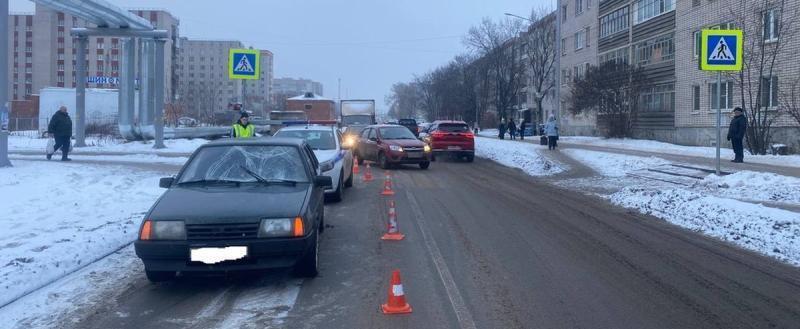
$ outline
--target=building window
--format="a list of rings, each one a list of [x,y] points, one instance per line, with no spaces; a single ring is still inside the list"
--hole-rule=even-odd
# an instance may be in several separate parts
[[[693,85],[692,94],[693,104],[692,111],[695,112],[699,112],[700,110],[700,102],[701,98],[700,91],[701,90],[700,85]]]
[[[63,38],[65,34],[64,31],[58,31],[57,36],[61,38]]]
[[[641,101],[642,111],[649,112],[674,112],[675,106],[675,100],[674,83],[670,83],[668,84],[658,85],[645,89],[640,96]]]
[[[710,110],[716,110],[721,102],[722,106],[722,109],[733,109],[733,82],[721,82],[721,92],[718,97],[717,88],[717,83],[715,82],[713,83],[709,83],[709,97]]]
[[[59,60],[63,60],[62,61],[65,59],[65,55],[63,53],[59,53],[57,56],[58,61]]]
[[[762,19],[763,33],[762,31],[763,40],[768,42],[777,41],[779,34],[779,17],[777,9],[771,9],[763,12]]]
[[[701,0],[692,0],[692,7],[696,7],[700,6],[701,2]]]
[[[78,27],[78,21],[77,17],[73,17],[72,20],[72,26],[73,28]]]
[[[627,30],[629,26],[629,6],[624,7],[616,10],[600,18],[600,38],[608,36]]]
[[[583,11],[583,0],[575,0],[575,14],[576,16],[580,15]]]
[[[777,75],[772,77],[763,77],[762,80],[761,102],[762,108],[770,108],[778,106],[778,79]]]
[[[638,24],[660,15],[675,10],[675,0],[637,0],[634,4],[635,19],[634,24]]]
[[[57,78],[57,82],[63,83],[64,81],[65,80],[63,75],[58,75]]]
[[[562,8],[562,24],[566,22],[567,20],[567,13],[568,7],[567,5],[563,5]]]
[[[64,64],[58,64],[58,71],[59,71],[63,72],[64,70]]]
[[[565,45],[567,41],[567,39],[566,38],[562,38],[561,43],[561,55],[564,56],[566,55],[566,49]]]
[[[674,60],[674,50],[673,34],[667,35],[651,39],[637,44],[635,50],[636,64],[641,66],[659,63]]]
[[[104,43],[97,43],[97,49],[104,49]]]
[[[603,64],[609,62],[614,62],[618,64],[628,64],[629,60],[628,47],[618,49],[603,54],[598,57],[598,63]]]
[[[586,43],[586,30],[582,30],[577,32],[574,34],[574,48],[576,51],[581,49],[585,47]]]

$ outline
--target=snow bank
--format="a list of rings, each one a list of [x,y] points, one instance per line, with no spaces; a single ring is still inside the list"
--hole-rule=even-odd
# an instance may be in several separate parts
[[[628,187],[610,196],[611,203],[625,207],[638,209],[640,212],[661,218],[669,222],[740,246],[744,248],[767,255],[796,266],[800,266],[800,214],[792,212],[734,200],[707,196],[694,192],[681,189],[662,189],[658,190],[636,187]]]
[[[661,165],[669,164],[669,161],[654,157],[645,157],[622,155],[618,154],[574,149],[564,149],[562,151],[571,157],[585,164],[597,172],[604,176],[611,177],[623,177],[629,172],[651,168]]]
[[[705,179],[698,183],[698,187],[704,187],[707,189],[715,191],[715,194],[733,198],[760,201],[770,201],[800,204],[800,179],[797,178],[767,173],[748,171],[742,171],[729,175],[723,176],[709,175]]]
[[[131,242],[135,237],[141,218],[163,191],[158,186],[158,179],[164,175],[153,172],[132,171],[123,167],[45,162],[14,161],[14,167],[0,169],[0,198],[3,199],[0,238],[0,306],[12,300],[107,254]]]
[[[557,174],[566,170],[566,166],[547,158],[538,152],[545,148],[542,146],[512,141],[475,137],[475,155],[479,157],[490,159],[503,165],[514,168],[519,168],[529,175],[534,176],[544,176]]]
[[[147,143],[141,142],[129,142],[122,140],[105,137],[87,137],[86,140],[87,147],[80,148],[75,150],[82,153],[103,152],[155,153],[190,153],[200,146],[208,142],[206,139],[170,139],[164,141],[166,149],[153,149],[153,145],[152,141]],[[9,151],[40,151],[44,153],[48,139],[28,136],[9,136]]]
[[[154,163],[172,165],[183,165],[188,159],[188,157],[174,157],[160,156],[156,154],[140,154],[118,155],[98,155],[82,154],[78,155],[70,154],[69,157],[74,160],[98,162],[138,163]],[[21,159],[22,160],[41,160],[45,159],[45,155],[34,156],[36,155],[17,155],[13,154],[9,156],[13,160]],[[53,162],[60,162],[60,151],[53,156]]]
[[[478,132],[478,136],[485,137],[495,137],[495,138],[499,135],[499,131],[496,129],[485,129]]]
[[[560,141],[566,143],[571,143],[615,148],[633,150],[699,157],[712,158],[716,158],[716,147],[685,146],[649,140],[625,139],[606,139],[598,137],[572,136],[561,136]],[[796,167],[800,167],[800,155],[779,156],[765,155],[756,156],[748,154],[746,150],[745,155],[745,161],[750,162],[774,165]],[[730,148],[721,148],[721,157],[724,159],[731,159],[735,156]]]

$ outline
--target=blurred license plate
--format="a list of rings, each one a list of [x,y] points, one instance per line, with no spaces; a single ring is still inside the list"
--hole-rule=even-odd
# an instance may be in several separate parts
[[[407,154],[408,158],[420,158],[422,157],[422,153],[418,152],[412,152],[414,153],[409,153]]]
[[[190,249],[191,262],[201,262],[207,264],[213,264],[241,259],[247,256],[247,247],[243,246],[230,246],[232,247],[211,248],[213,247],[203,248],[194,248]]]
[[[461,150],[461,147],[459,146],[448,146],[448,150]]]

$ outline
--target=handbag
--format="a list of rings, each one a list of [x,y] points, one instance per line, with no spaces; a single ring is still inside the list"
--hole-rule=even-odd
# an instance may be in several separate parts
[[[49,138],[47,142],[46,149],[46,153],[49,154],[53,154],[54,152],[54,148],[55,142],[53,138]]]

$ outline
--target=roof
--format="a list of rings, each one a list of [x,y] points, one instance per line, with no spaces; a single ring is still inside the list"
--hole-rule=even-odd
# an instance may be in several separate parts
[[[459,120],[437,120],[432,123],[434,124],[448,123],[455,124],[466,124],[466,122]]]
[[[327,101],[333,101],[330,99],[320,96],[313,93],[307,93],[305,94],[290,98],[287,100],[308,100]]]
[[[307,130],[330,131],[335,128],[334,127],[330,125],[329,125],[307,124],[309,125],[292,125],[285,127],[281,128],[279,131],[290,131]]]
[[[304,139],[288,138],[262,137],[260,138],[238,139],[223,139],[210,142],[201,146],[201,148],[205,147],[224,146],[292,146],[303,147],[306,143]]]
[[[376,128],[393,127],[399,127],[406,128],[402,126],[397,124],[376,124],[374,125],[370,125],[367,127]]]

